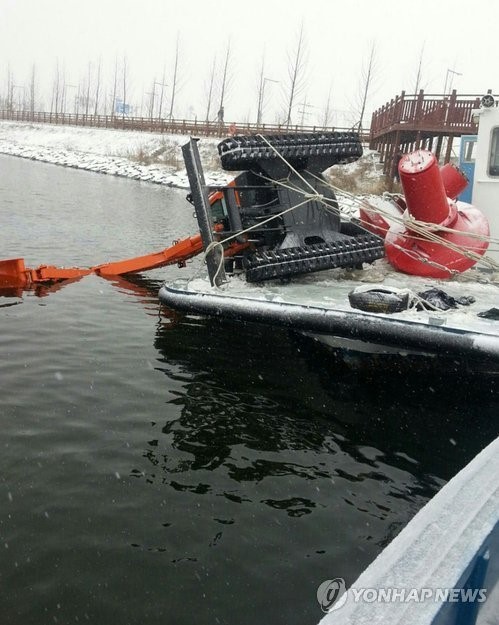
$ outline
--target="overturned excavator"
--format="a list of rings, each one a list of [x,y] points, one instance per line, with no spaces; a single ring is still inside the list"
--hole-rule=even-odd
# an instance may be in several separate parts
[[[330,132],[312,134],[284,134],[264,136],[233,136],[222,141],[218,146],[222,167],[228,171],[240,172],[228,186],[209,189],[205,183],[196,140],[192,139],[182,147],[191,189],[188,197],[195,206],[200,232],[159,251],[144,256],[120,260],[84,268],[74,267],[62,268],[44,264],[36,268],[26,268],[23,258],[0,260],[0,290],[13,289],[18,294],[27,289],[45,295],[67,283],[92,273],[105,277],[122,276],[173,264],[184,266],[186,260],[205,251],[210,279],[218,284],[223,280],[221,269],[244,271],[248,281],[257,282],[272,279],[285,279],[292,276],[337,267],[356,267],[384,256],[383,240],[355,222],[342,220],[334,193],[325,183],[322,172],[333,165],[355,161],[363,154],[358,134],[351,132]],[[222,244],[225,263],[221,263]]]
[[[217,146],[222,166],[225,170],[240,172],[228,186],[216,189],[208,197],[196,142],[192,140],[182,148],[192,192],[188,197],[194,205],[205,249],[209,252],[214,247],[214,224],[223,224],[223,229],[215,238],[222,242],[236,239],[239,244],[238,254],[225,262],[225,269],[231,272],[234,268],[245,271],[247,281],[256,282],[272,279],[284,279],[295,275],[340,267],[356,267],[384,256],[383,240],[351,220],[342,221],[334,191],[325,184],[322,172],[333,165],[353,162],[362,156],[362,147],[357,132],[327,132],[321,133],[238,136],[227,138]],[[219,261],[207,257],[208,268],[212,281]]]

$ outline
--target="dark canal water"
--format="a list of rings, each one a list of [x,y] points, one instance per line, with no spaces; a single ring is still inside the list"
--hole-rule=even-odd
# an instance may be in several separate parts
[[[88,277],[43,297],[33,292],[0,297],[0,622],[4,625],[58,623],[180,624],[301,625],[316,623],[321,616],[315,591],[323,580],[342,576],[350,583],[433,494],[497,434],[497,389],[488,382],[457,375],[451,378],[394,369],[356,370],[345,366],[313,342],[279,330],[182,317],[158,308],[157,292],[163,279],[179,275],[179,269],[169,268],[127,283]],[[0,156],[0,192],[1,258],[24,256],[27,264],[89,265],[164,248],[171,240],[194,231],[192,210],[177,190]]]

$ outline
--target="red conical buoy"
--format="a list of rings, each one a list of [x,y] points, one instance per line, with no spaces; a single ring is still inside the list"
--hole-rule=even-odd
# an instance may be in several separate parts
[[[385,249],[388,259],[396,269],[409,274],[439,278],[444,278],[455,272],[461,272],[473,266],[477,261],[461,253],[468,250],[483,256],[488,246],[489,226],[486,218],[476,207],[460,202],[456,203],[449,199],[436,158],[430,151],[418,150],[402,157],[399,163],[399,172],[409,215],[418,221],[433,224],[428,231],[440,237],[438,242],[432,241],[423,234],[407,226],[395,224],[390,227],[385,239]],[[447,189],[453,194],[456,188],[455,183],[447,179]],[[452,228],[451,233],[441,229],[443,227]],[[485,238],[476,238],[470,235],[480,235]]]

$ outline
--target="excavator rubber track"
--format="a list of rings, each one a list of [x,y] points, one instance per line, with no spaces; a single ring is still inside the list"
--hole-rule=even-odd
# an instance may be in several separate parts
[[[376,235],[365,234],[361,235],[342,238],[334,241],[301,247],[286,248],[270,251],[256,252],[246,257],[245,262],[246,278],[248,282],[259,282],[267,280],[285,278],[298,274],[310,273],[327,269],[357,266],[365,262],[370,263],[384,256],[384,244],[382,239]]]
[[[265,140],[259,135],[236,135],[226,139],[217,145],[222,167],[228,171],[238,171],[263,167],[265,162],[279,160],[279,154],[294,167],[297,162],[303,170],[303,162],[320,163],[321,171],[335,164],[342,164],[354,161],[362,156],[362,147],[358,133],[352,132],[325,132],[321,133],[297,133],[266,135]]]

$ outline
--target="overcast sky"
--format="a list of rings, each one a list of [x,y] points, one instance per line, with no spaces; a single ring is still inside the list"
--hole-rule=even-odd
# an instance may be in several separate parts
[[[461,93],[483,93],[489,88],[497,93],[497,24],[499,20],[499,2],[492,0],[461,2],[454,0],[340,0],[189,0],[0,0],[0,97],[5,95],[9,67],[13,76],[17,99],[29,83],[32,64],[36,62],[37,94],[49,110],[56,63],[63,69],[67,85],[83,85],[87,79],[89,61],[94,76],[100,58],[106,83],[104,90],[110,99],[115,61],[121,66],[125,55],[128,63],[128,100],[146,115],[153,81],[161,82],[164,63],[166,67],[166,83],[171,84],[177,34],[180,42],[180,85],[174,113],[177,118],[206,116],[208,78],[215,57],[220,68],[230,38],[231,50],[229,71],[231,79],[225,100],[225,120],[255,121],[257,109],[258,79],[263,54],[265,58],[264,77],[281,82],[266,81],[264,120],[272,123],[283,112],[288,84],[289,55],[294,51],[302,22],[306,46],[306,88],[299,95],[293,114],[293,121],[319,122],[323,115],[329,93],[338,126],[357,107],[362,68],[366,66],[372,45],[376,44],[376,61],[372,90],[368,106],[369,113],[405,89],[409,94],[414,91],[419,60],[423,49],[421,86],[430,93],[443,93],[446,80]],[[210,116],[216,116],[217,101]]]

